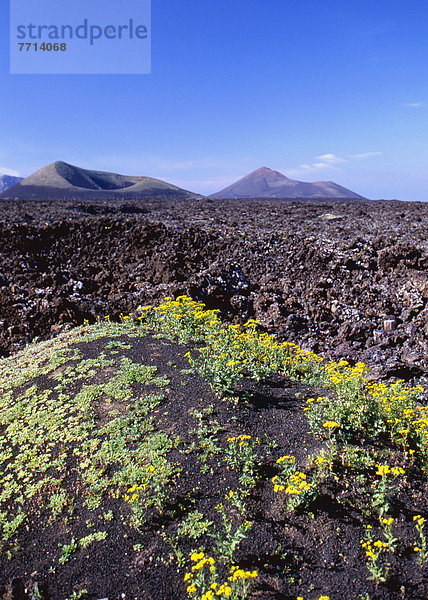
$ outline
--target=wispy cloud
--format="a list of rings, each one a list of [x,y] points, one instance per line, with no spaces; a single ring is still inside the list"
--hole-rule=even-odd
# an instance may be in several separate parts
[[[372,152],[368,152],[357,154],[355,154],[349,155],[350,158],[359,160],[360,159],[365,159],[373,157],[382,155],[382,152],[378,151],[373,152],[372,150]]]
[[[306,163],[299,165],[299,167],[295,169],[291,169],[287,170],[287,174],[291,176],[305,176],[305,174],[314,173],[321,171],[330,170],[337,170],[339,165],[346,164],[348,160],[331,153],[327,153],[316,157],[316,162],[310,163]]]
[[[347,162],[349,161],[344,158],[343,158],[331,153],[329,153],[316,157],[320,162],[314,164],[325,165],[335,165],[342,164]]]
[[[18,171],[11,169],[5,168],[7,167],[1,167],[0,165],[0,176],[3,175],[8,175],[18,177],[20,176],[20,173]]]
[[[311,163],[305,163],[294,169],[287,169],[286,171],[289,176],[294,177],[304,176],[307,174],[328,171],[338,171],[343,166],[351,163],[356,160],[368,159],[382,154],[382,152],[377,152],[372,151],[356,154],[345,154],[341,156],[332,153],[328,153],[315,157],[315,162]]]
[[[421,108],[425,106],[425,103],[423,102],[407,102],[409,103],[405,103],[402,105],[411,108]]]

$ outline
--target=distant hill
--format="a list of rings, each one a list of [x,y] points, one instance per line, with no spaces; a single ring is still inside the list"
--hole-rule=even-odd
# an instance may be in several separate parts
[[[23,180],[23,179],[24,178],[7,175],[1,175],[0,178],[0,193],[4,191],[18,183]]]
[[[291,179],[276,171],[270,169],[265,166],[256,170],[233,184],[218,192],[209,196],[212,198],[222,199],[245,198],[345,198],[364,199],[363,197],[331,181],[320,181],[311,183],[303,182]]]
[[[129,176],[106,172],[88,170],[77,167],[64,162],[59,161],[50,164],[21,181],[11,189],[0,194],[0,198],[5,199],[123,199],[133,199],[157,196],[192,198],[200,197],[198,195],[158,179],[144,176]]]

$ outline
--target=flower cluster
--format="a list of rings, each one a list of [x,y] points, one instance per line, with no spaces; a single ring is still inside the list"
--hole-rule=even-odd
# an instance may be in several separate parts
[[[404,474],[405,472],[403,468],[399,467],[391,467],[388,465],[376,465],[377,468],[376,475],[380,476],[393,475],[391,476],[397,477]]]
[[[275,475],[272,479],[272,483],[274,484],[274,492],[276,493],[284,490],[287,484],[289,477],[296,471],[295,462],[295,457],[291,455],[286,455],[278,458],[276,462],[280,467],[281,470],[279,475]]]
[[[144,486],[141,486],[137,484],[135,484],[135,485],[128,489],[126,494],[124,496],[125,501],[129,503],[130,504],[132,504],[138,501],[140,497],[140,492],[141,494],[144,490]]]
[[[368,539],[361,542],[362,547],[365,551],[366,559],[366,566],[370,573],[370,579],[374,580],[377,583],[386,581],[388,570],[386,565],[384,565],[380,559],[383,554],[388,547],[387,543],[380,540],[373,541],[370,534]]]
[[[404,386],[402,380],[390,385],[378,382],[366,382],[366,389],[368,398],[373,399],[381,406],[383,416],[386,422],[388,431],[393,441],[405,448],[409,448],[413,445],[418,449],[424,458],[428,459],[428,406],[422,406],[417,403],[417,398],[423,391],[422,386],[410,387]]]
[[[328,596],[322,595],[324,596],[320,596],[318,600],[330,600],[330,597]],[[300,596],[295,600],[304,600],[304,598]]]
[[[311,488],[311,485],[307,482],[307,478],[306,474],[302,472],[297,471],[292,475],[290,477],[287,486],[284,492],[289,495],[300,495]]]
[[[396,478],[402,476],[405,472],[403,468],[398,466],[392,467],[385,464],[378,464],[376,467],[376,475],[381,478],[373,482],[371,486],[373,490],[372,506],[376,509],[381,519],[389,511],[394,490],[393,483]]]
[[[187,573],[184,578],[184,582],[188,584],[186,590],[190,598],[194,600],[212,600],[223,597],[233,600],[245,600],[247,596],[251,581],[258,577],[258,571],[247,571],[237,566],[232,566],[229,571],[229,575],[224,583],[218,583],[218,576],[216,562],[212,557],[206,556],[203,551],[192,553],[190,560],[195,563]]]
[[[310,484],[307,480],[307,474],[296,470],[295,457],[287,455],[279,458],[276,462],[281,468],[280,474],[273,477],[271,481],[274,485],[274,493],[283,492],[287,495],[287,508],[292,509],[307,502],[315,494],[316,488],[316,480],[313,480]]]
[[[180,473],[182,469],[164,459],[159,461],[154,465],[148,465],[145,470],[140,476],[140,482],[129,488],[124,496],[125,501],[131,504],[137,520],[139,523],[144,518],[144,507],[155,506],[161,514],[169,497],[171,484]]]

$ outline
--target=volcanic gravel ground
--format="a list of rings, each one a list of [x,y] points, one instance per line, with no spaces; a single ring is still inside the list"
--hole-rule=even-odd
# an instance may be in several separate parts
[[[0,355],[9,355],[36,337],[47,338],[68,326],[109,314],[112,318],[135,309],[140,303],[156,303],[168,295],[188,294],[212,308],[221,308],[223,318],[238,321],[254,316],[264,328],[330,358],[361,360],[373,367],[373,375],[428,385],[428,203],[348,201],[209,200],[153,200],[148,201],[60,202],[1,201],[0,208]]]

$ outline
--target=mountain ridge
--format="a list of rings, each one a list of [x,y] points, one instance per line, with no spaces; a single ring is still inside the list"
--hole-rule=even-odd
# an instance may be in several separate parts
[[[195,198],[200,196],[156,178],[145,176],[131,176],[108,172],[84,169],[62,161],[56,161],[42,168],[0,194],[1,199],[80,199],[84,198],[99,199],[140,198],[156,195],[181,196],[188,198]]]
[[[308,198],[306,199],[331,198],[364,199],[364,197],[332,181],[326,181],[304,182],[291,179],[279,172],[266,167],[262,167],[252,172],[220,191],[210,195],[213,199],[265,198]]]
[[[18,177],[5,174],[6,175],[0,175],[0,193],[8,189],[23,180],[23,178],[22,177]]]

